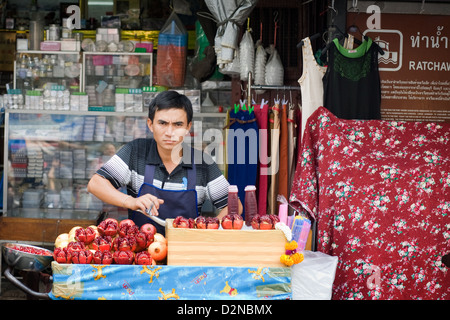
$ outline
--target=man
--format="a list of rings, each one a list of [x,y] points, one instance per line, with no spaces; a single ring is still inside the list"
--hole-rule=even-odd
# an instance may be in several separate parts
[[[188,218],[194,218],[199,215],[199,210],[206,198],[210,199],[216,208],[220,209],[219,219],[227,214],[228,182],[210,156],[198,150],[183,146],[183,137],[188,134],[192,124],[193,112],[190,100],[185,96],[173,91],[166,91],[158,94],[150,104],[147,122],[147,126],[153,134],[153,139],[144,138],[133,140],[125,145],[107,162],[97,171],[88,183],[88,191],[104,202],[129,209],[129,216],[138,226],[151,221],[143,212],[165,219],[182,215]],[[127,195],[118,190],[122,185],[127,187]],[[201,152],[201,163],[194,163],[194,159],[199,159],[198,152]],[[164,229],[154,223],[159,233],[164,233]],[[191,155],[185,154],[186,150],[190,151]],[[242,203],[240,207],[242,213]]]

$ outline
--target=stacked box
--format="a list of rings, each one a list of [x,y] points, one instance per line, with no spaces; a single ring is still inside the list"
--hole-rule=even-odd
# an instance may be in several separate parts
[[[136,126],[136,121],[135,117],[128,117],[125,119],[125,123],[123,139],[124,142],[128,142],[134,139],[134,133]]]
[[[50,85],[45,88],[43,95],[43,100],[44,110],[70,110],[70,91],[63,86],[59,85]]]
[[[124,112],[125,110],[125,95],[128,94],[128,89],[126,88],[116,88],[115,93],[115,97],[116,105],[115,103],[116,111],[117,112]]]
[[[115,141],[120,142],[124,142],[125,128],[125,123],[123,122],[116,121],[114,124],[113,133],[114,131],[114,137]]]
[[[116,88],[115,94],[116,108],[116,112],[143,112],[143,104],[142,89],[138,88],[134,89],[135,88]]]
[[[86,153],[85,149],[77,149],[73,150],[73,178],[76,179],[84,179],[86,178],[85,173],[86,175]]]
[[[88,111],[89,99],[88,95],[84,92],[73,92],[70,96],[70,110],[75,111]]]
[[[11,166],[13,171],[12,176],[18,178],[25,178],[27,174],[27,151],[25,141],[21,140],[13,140],[10,142],[11,156]]]
[[[74,164],[73,157],[73,152],[70,150],[66,150],[64,151],[60,151],[60,171],[59,178],[64,179],[72,179],[73,177],[73,168]]]
[[[85,117],[84,118],[84,123],[83,132],[82,141],[93,141],[94,139],[94,134],[96,122],[96,117],[94,116],[87,116]]]
[[[27,146],[27,154],[28,160],[27,173],[27,177],[30,178],[42,178],[43,176],[43,167],[44,161],[43,154],[42,150],[40,146],[35,146],[29,145],[31,146]]]
[[[98,41],[102,40],[108,42],[106,43],[114,42],[119,43],[120,39],[120,30],[117,28],[97,28],[96,33],[96,41]]]
[[[41,110],[44,108],[43,103],[43,98],[41,92],[42,91],[34,90],[26,90],[25,101],[25,105],[27,109],[37,110]]]
[[[148,134],[149,130],[147,124],[147,119],[140,118],[136,118],[136,123],[134,133],[134,139],[141,138],[146,138]]]
[[[96,119],[94,135],[94,140],[97,141],[104,141],[104,139],[106,131],[106,117],[102,116],[97,116]]]
[[[4,107],[7,109],[23,109],[24,107],[24,100],[21,89],[8,89],[8,93],[4,95],[3,94],[3,99]]]
[[[73,120],[71,127],[72,125],[72,130],[70,131],[71,137],[69,140],[70,141],[80,141],[83,137],[84,121],[84,117],[80,116],[78,117],[74,117]]]
[[[85,87],[85,91],[88,97],[88,106],[94,106],[98,105],[97,100],[96,89],[95,85],[86,85]]]

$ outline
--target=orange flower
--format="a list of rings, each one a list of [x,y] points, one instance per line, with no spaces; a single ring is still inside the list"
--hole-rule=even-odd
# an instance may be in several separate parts
[[[304,259],[304,257],[302,253],[296,253],[292,255],[291,258],[293,260],[294,264],[297,264],[303,261]]]
[[[284,264],[289,267],[293,265],[294,263],[293,259],[290,259],[292,258],[288,255],[284,254],[280,257],[280,261]]]
[[[285,244],[285,249],[288,250],[295,250],[298,246],[297,242],[294,240],[290,241]]]

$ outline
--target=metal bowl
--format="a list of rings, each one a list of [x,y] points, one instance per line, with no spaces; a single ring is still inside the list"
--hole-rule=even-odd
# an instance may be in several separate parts
[[[53,258],[53,251],[43,248],[26,244],[14,243],[2,243],[2,249],[3,255],[7,264],[12,267],[19,270],[26,271],[36,271],[38,272],[44,270],[52,262]],[[13,248],[17,246],[24,247],[30,247],[46,251],[50,255],[44,255],[29,253],[15,249]]]

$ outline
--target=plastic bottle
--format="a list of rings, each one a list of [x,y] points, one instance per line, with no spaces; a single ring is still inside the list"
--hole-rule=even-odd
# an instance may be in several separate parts
[[[245,209],[245,222],[247,226],[251,226],[251,221],[254,216],[258,214],[257,208],[256,187],[252,185],[250,185],[245,187],[245,205],[244,203]]]
[[[279,217],[281,223],[287,224],[287,219],[288,205],[283,203],[279,205],[278,217]]]
[[[298,242],[298,250],[302,252],[305,248],[311,226],[311,224],[310,220],[304,217],[298,216],[296,216],[293,222],[292,229],[292,239]]]
[[[228,189],[228,213],[231,214],[239,214],[239,204],[238,191],[238,187],[235,185],[230,185]]]

